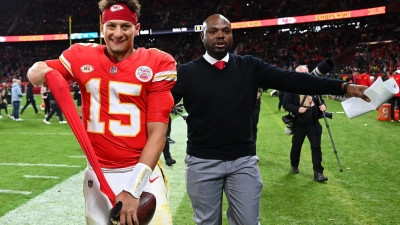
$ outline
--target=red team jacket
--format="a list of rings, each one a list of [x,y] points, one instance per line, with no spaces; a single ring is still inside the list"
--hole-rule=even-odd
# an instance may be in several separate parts
[[[366,74],[360,74],[357,78],[357,84],[360,85],[364,85],[369,87],[373,84],[371,82],[370,75]]]
[[[396,74],[392,76],[395,80],[398,86],[400,87],[400,74]],[[396,94],[395,93],[394,97],[400,97],[400,92]]]
[[[58,60],[46,60],[47,65],[59,71],[66,80],[73,80],[77,82],[81,90],[82,102],[82,114],[84,125],[102,168],[122,168],[132,166],[136,164],[147,140],[147,122],[161,122],[168,123],[169,115],[174,103],[170,91],[176,81],[176,63],[172,56],[157,49],[149,49],[139,48],[129,57],[116,63],[112,62],[105,54],[105,46],[91,43],[83,44],[73,44],[69,49],[65,50]]]

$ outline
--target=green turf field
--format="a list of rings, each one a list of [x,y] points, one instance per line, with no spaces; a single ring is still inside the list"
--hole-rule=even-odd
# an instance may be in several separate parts
[[[329,181],[325,183],[314,183],[309,142],[305,142],[299,168],[301,173],[294,175],[290,173],[289,155],[291,144],[291,137],[284,134],[284,125],[280,118],[286,113],[277,111],[278,99],[264,92],[262,98],[257,147],[257,153],[260,159],[259,165],[264,183],[261,210],[261,224],[305,224],[399,224],[398,219],[400,205],[399,176],[398,165],[400,161],[399,145],[400,123],[383,122],[376,119],[378,110],[350,120],[345,115],[339,101],[325,100],[329,111],[334,112],[333,119],[328,121],[341,164],[344,171],[340,172],[337,160],[324,121],[320,121],[324,128],[322,141],[323,165]],[[67,124],[59,124],[56,115],[51,119],[52,125],[47,125],[42,122],[45,114],[36,115],[30,106],[21,117],[25,121],[17,122],[10,120],[2,110],[3,117],[0,121],[0,224],[53,224],[52,219],[59,224],[84,224],[84,210],[82,192],[82,171],[86,165],[84,155]],[[174,116],[171,138],[177,142],[171,145],[171,153],[178,163],[166,169],[171,182],[170,201],[174,224],[183,225],[193,224],[190,203],[185,191],[184,164],[186,133],[186,124],[180,116]],[[42,206],[50,212],[45,220],[23,218],[40,218],[43,212]],[[228,224],[224,215],[224,224]],[[57,212],[51,211],[59,207]],[[41,102],[37,96],[37,103]]]

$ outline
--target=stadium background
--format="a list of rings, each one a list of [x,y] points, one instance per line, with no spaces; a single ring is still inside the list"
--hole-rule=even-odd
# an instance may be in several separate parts
[[[234,29],[234,53],[254,55],[280,67],[286,66],[293,68],[299,64],[307,64],[311,68],[327,56],[335,60],[337,67],[331,74],[337,74],[342,78],[356,70],[367,69],[369,73],[375,72],[379,75],[382,71],[399,69],[400,41],[400,1],[396,0],[363,0],[321,1],[317,0],[305,1],[294,0],[248,1],[223,1],[192,2],[177,0],[142,1],[142,14],[139,20],[142,25],[142,30],[157,30],[161,34],[153,35],[142,34],[135,39],[135,45],[139,47],[156,47],[173,55],[179,65],[201,56],[204,51],[198,32],[169,32],[175,28],[189,27],[194,29],[208,16],[215,13],[221,13],[233,22],[238,22],[280,18],[354,10],[373,7],[386,6],[384,14],[357,18],[329,20],[319,22],[239,29]],[[0,0],[0,78],[1,82],[9,82],[12,77],[20,77],[26,82],[26,70],[36,61],[58,57],[62,51],[70,46],[70,40],[45,41],[33,41],[37,35],[58,34],[69,34],[70,23],[72,33],[99,32],[99,15],[97,0],[81,1],[64,1],[36,0],[32,1],[12,0]],[[3,140],[2,151],[11,147],[3,142],[7,134],[7,126],[26,131],[26,127],[10,123],[0,125],[0,133]],[[359,210],[352,208],[355,218],[360,219],[360,223],[352,220],[352,224],[383,224],[368,220],[362,220]],[[2,216],[31,198],[25,196],[26,200],[11,206],[2,205]],[[10,36],[27,36],[19,42],[3,42],[4,38]],[[82,42],[100,42],[99,38],[84,39],[73,39],[71,43]],[[36,194],[40,194],[60,182],[55,182],[43,190],[39,190]],[[8,194],[0,193],[1,202],[10,198]],[[0,168],[4,166],[7,154],[2,154]],[[319,224],[327,224],[336,222],[321,222],[319,217],[312,223]],[[181,135],[179,128],[173,128],[174,135]],[[185,207],[181,205],[174,211],[179,214]],[[184,145],[176,146],[183,153]],[[20,144],[19,150],[25,150],[24,145]],[[52,146],[38,146],[38,148],[47,148]],[[175,173],[184,173],[176,168]],[[311,224],[304,221],[314,220],[304,220],[301,224]],[[177,224],[190,224],[189,217],[186,223]],[[78,195],[81,190],[78,185]],[[35,208],[27,210],[34,212]],[[268,213],[270,209],[262,212]],[[64,224],[77,224],[73,222]],[[4,181],[0,188],[3,189]]]

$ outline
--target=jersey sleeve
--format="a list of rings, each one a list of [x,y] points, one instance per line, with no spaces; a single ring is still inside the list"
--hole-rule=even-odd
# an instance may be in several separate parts
[[[71,74],[63,65],[60,60],[61,59],[54,59],[52,60],[46,60],[45,63],[50,67],[56,70],[61,73],[64,78],[64,79],[69,80],[73,79]]]
[[[84,54],[88,48],[93,48],[91,47],[87,47],[91,45],[87,45],[80,43],[78,43],[71,46],[61,54],[58,60],[49,60],[45,61],[47,65],[48,65],[54,69],[58,70],[63,76],[66,80],[70,80],[74,79],[74,75],[72,71],[72,67],[71,66],[73,61],[76,60],[76,56]]]
[[[171,90],[175,84],[177,75],[176,68],[176,63],[172,56],[166,53],[160,52],[161,56],[161,59],[151,84],[150,89],[148,95],[148,109],[147,122],[161,122],[168,123],[169,119],[169,115],[174,105],[174,101],[172,97]]]

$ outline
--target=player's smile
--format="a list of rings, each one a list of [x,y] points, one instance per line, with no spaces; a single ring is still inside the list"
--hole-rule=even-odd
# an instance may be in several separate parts
[[[133,41],[135,34],[140,27],[140,24],[135,25],[130,22],[123,20],[110,20],[103,26],[104,38],[108,46],[108,51],[110,55],[119,60],[120,60],[132,54],[133,48]]]

